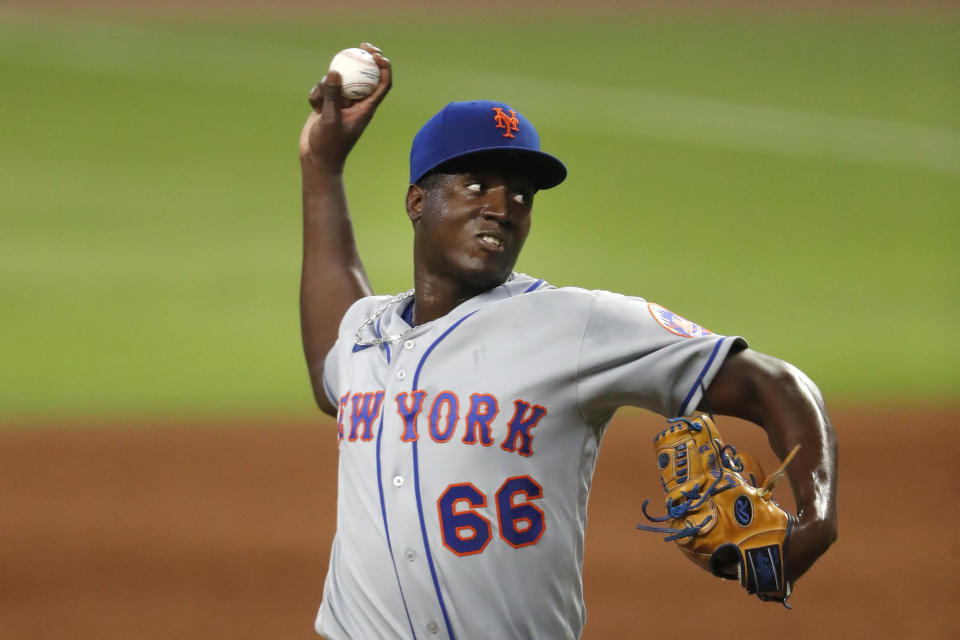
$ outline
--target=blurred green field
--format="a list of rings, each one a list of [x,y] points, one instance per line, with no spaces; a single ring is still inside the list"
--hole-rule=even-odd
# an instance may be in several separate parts
[[[58,416],[312,411],[300,346],[297,302],[300,243],[298,133],[308,108],[306,94],[336,50],[368,39],[380,45],[395,65],[395,87],[348,165],[347,185],[362,253],[375,288],[383,294],[409,288],[411,234],[402,209],[409,142],[420,123],[449,100],[499,96],[538,124],[545,148],[566,161],[571,177],[558,189],[538,195],[534,229],[518,268],[558,284],[610,289],[650,298],[718,332],[743,334],[755,348],[790,360],[812,375],[832,403],[955,404],[960,379],[953,364],[960,356],[957,240],[960,228],[960,13],[652,13],[503,20],[501,16],[356,19],[287,19],[59,18],[0,11],[0,421]]]

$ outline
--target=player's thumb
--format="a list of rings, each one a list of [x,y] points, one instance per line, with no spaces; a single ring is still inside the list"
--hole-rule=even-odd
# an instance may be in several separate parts
[[[328,71],[321,83],[323,87],[323,98],[322,115],[326,118],[335,119],[339,119],[341,106],[340,102],[341,94],[342,80],[340,74],[335,71]]]

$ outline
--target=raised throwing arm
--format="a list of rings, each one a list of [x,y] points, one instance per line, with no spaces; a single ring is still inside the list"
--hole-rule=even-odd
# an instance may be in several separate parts
[[[749,420],[765,429],[772,449],[781,460],[798,444],[802,446],[786,470],[797,505],[799,524],[791,534],[785,552],[786,578],[792,582],[806,572],[837,538],[837,440],[820,392],[813,382],[797,368],[785,362],[748,349],[728,357],[707,391],[705,400],[700,409]]]
[[[336,416],[336,407],[328,400],[323,387],[322,374],[325,356],[336,340],[339,323],[348,307],[360,298],[371,294],[371,287],[358,253],[349,214],[343,181],[343,169],[347,157],[392,85],[392,71],[390,63],[375,46],[363,43],[363,48],[372,53],[381,73],[380,82],[370,96],[352,104],[341,99],[341,80],[338,73],[330,72],[311,91],[309,101],[313,109],[302,130],[299,143],[303,191],[303,256],[301,280],[300,307],[302,340],[313,392],[318,406],[325,413]]]

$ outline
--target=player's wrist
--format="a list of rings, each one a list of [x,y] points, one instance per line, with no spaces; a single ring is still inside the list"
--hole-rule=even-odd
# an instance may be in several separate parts
[[[334,162],[321,158],[314,154],[308,152],[300,154],[301,167],[305,184],[307,180],[314,181],[332,178],[337,179],[342,178],[345,162]]]
[[[788,580],[794,582],[806,572],[829,548],[836,539],[837,531],[835,520],[831,522],[829,518],[811,518],[806,521],[802,520],[794,527],[787,541],[786,552],[785,572]]]
[[[838,534],[837,522],[835,517],[818,517],[810,516],[804,517],[802,513],[798,518],[798,527],[804,531],[806,536],[810,539],[811,543],[815,543],[825,551],[837,538]]]

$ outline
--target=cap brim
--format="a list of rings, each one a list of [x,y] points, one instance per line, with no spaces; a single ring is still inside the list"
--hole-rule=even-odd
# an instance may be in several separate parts
[[[518,171],[526,172],[533,180],[537,190],[549,189],[558,185],[564,181],[567,175],[567,170],[564,164],[557,158],[547,153],[535,150],[519,148],[506,148],[501,146],[475,149],[446,157],[425,171],[414,180],[415,183],[428,174],[442,169],[444,165],[452,164],[475,156],[495,158],[500,156],[513,158],[519,161]]]

